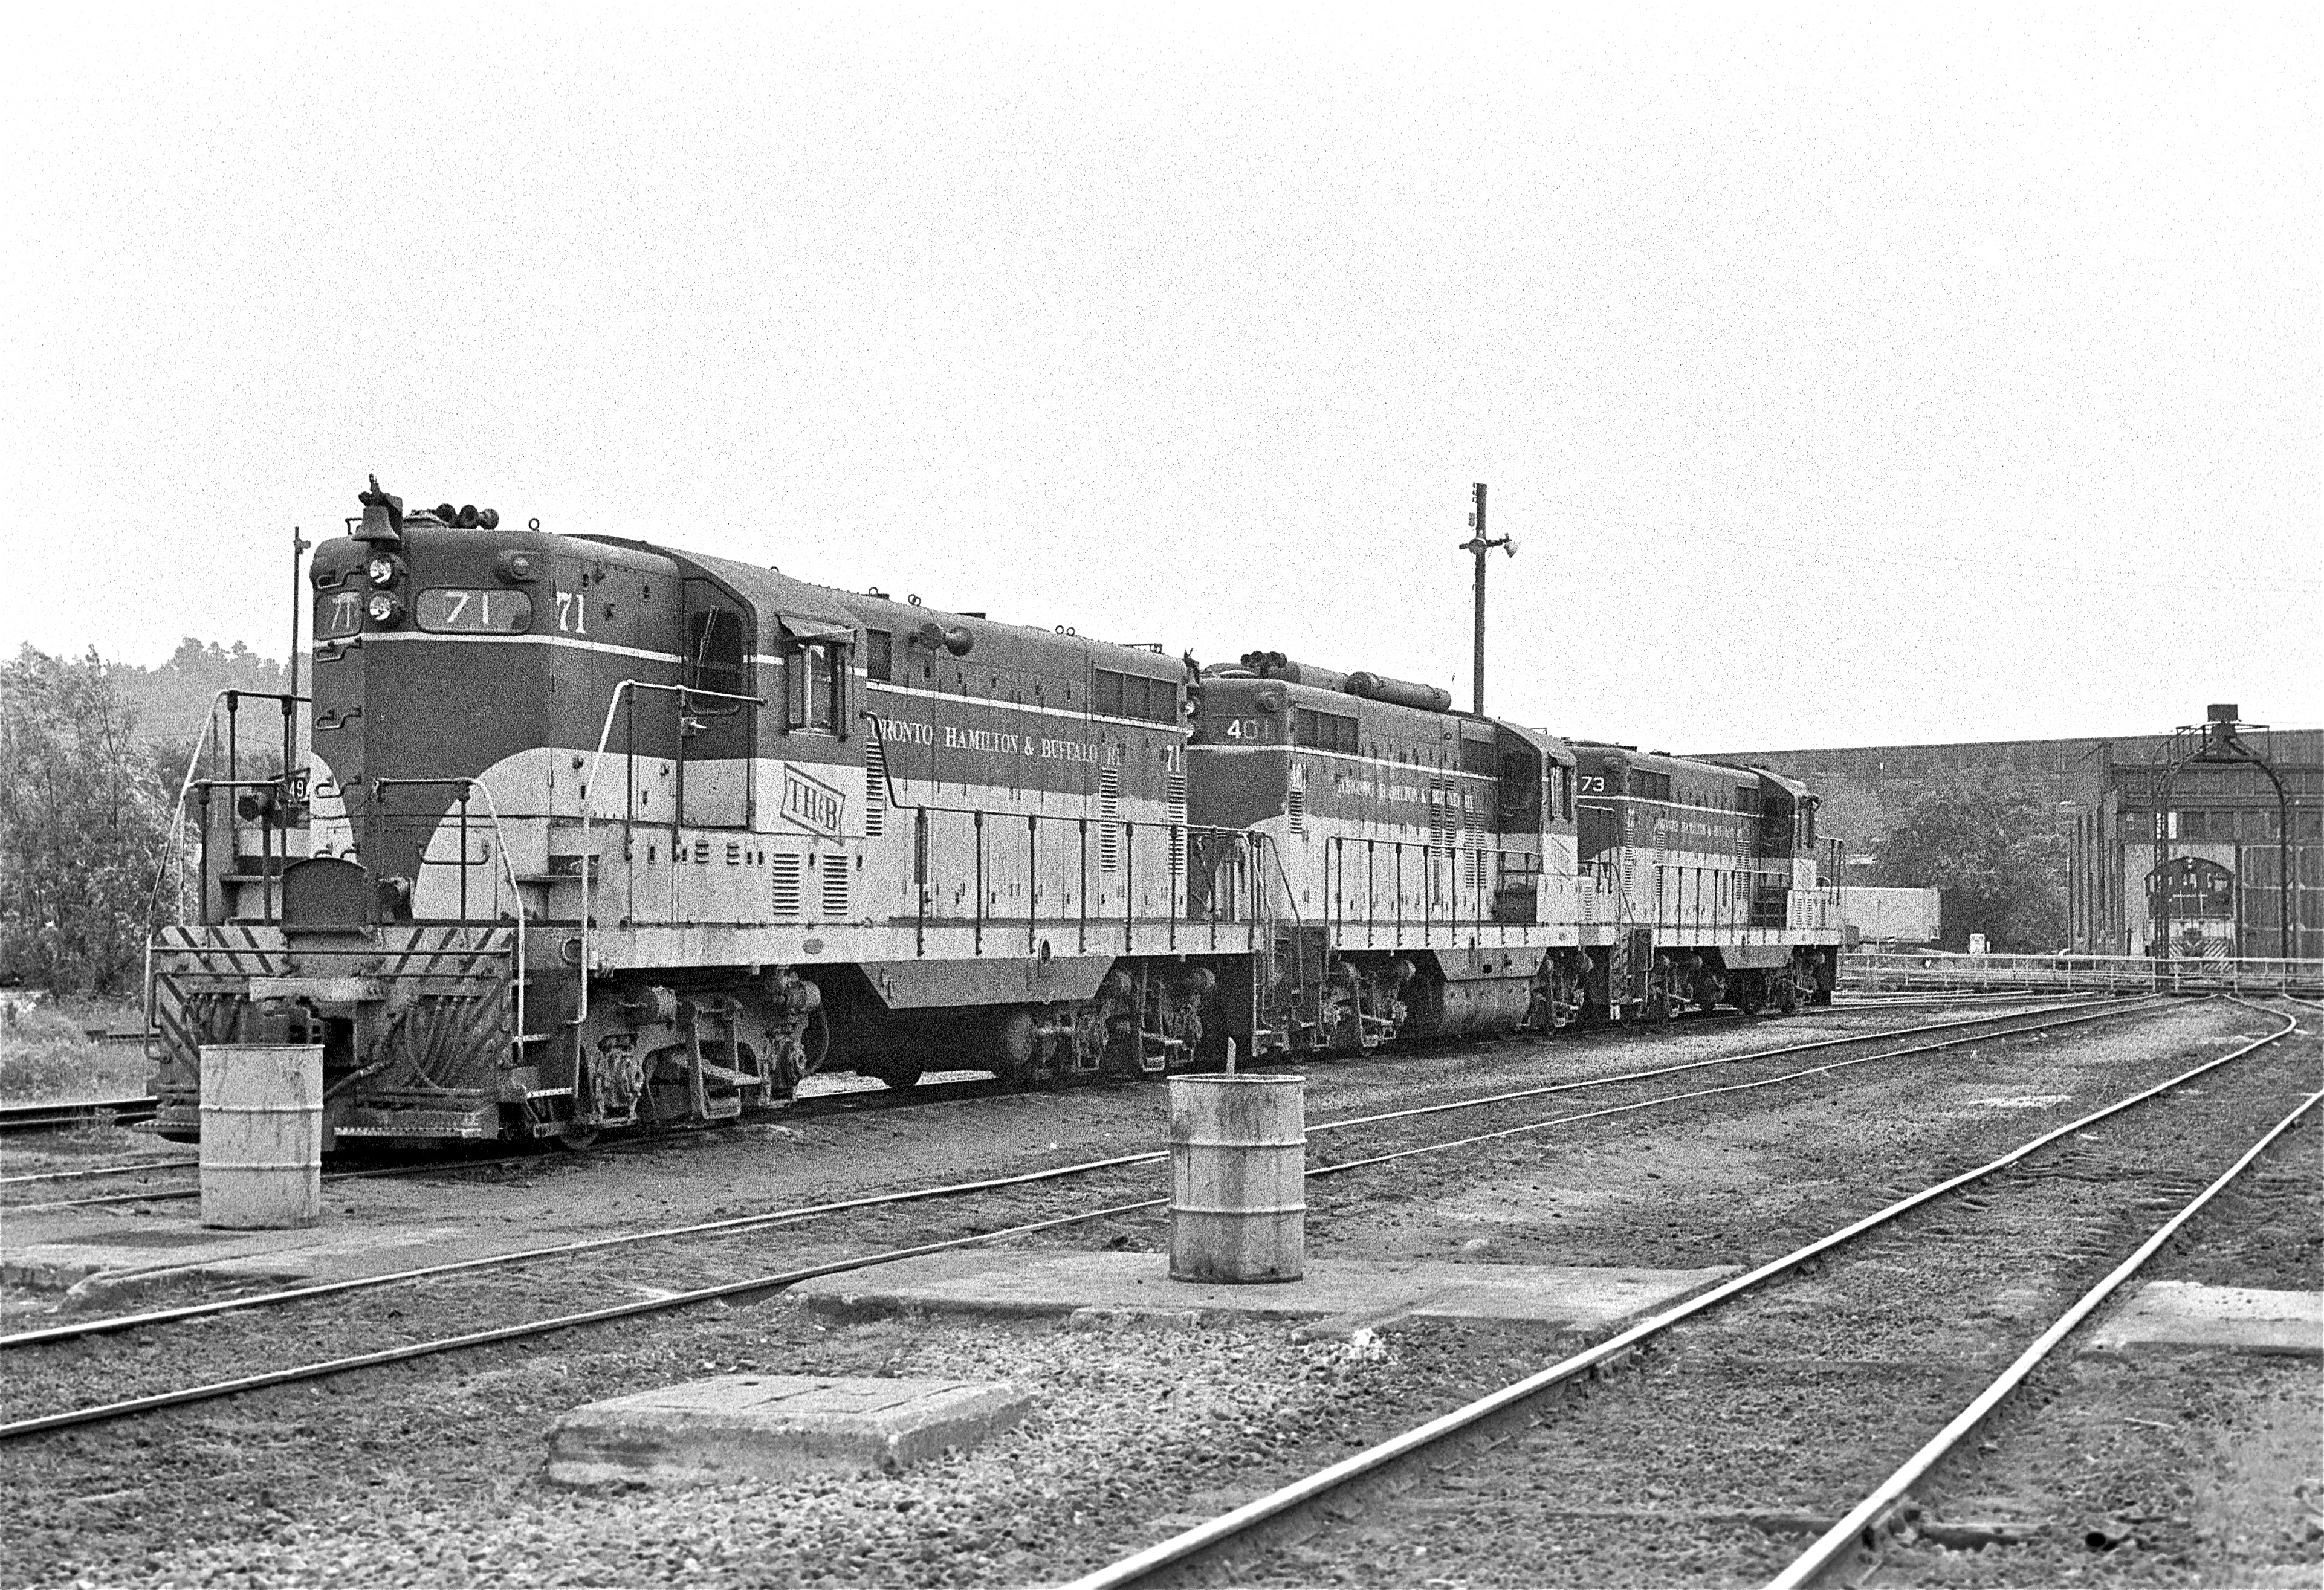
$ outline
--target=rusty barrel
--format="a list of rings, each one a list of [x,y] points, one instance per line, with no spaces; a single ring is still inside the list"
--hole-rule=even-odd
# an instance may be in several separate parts
[[[312,1225],[319,1218],[322,1100],[322,1051],[318,1045],[207,1044],[200,1049],[200,1102],[199,1184],[201,1225],[229,1229],[272,1229]]]
[[[1174,1077],[1169,1085],[1172,1183],[1169,1275],[1174,1280],[1212,1282],[1284,1282],[1300,1278],[1304,1262],[1304,1077],[1231,1075]]]

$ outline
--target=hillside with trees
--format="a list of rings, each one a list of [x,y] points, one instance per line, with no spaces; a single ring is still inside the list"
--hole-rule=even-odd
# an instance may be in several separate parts
[[[218,692],[228,689],[276,694],[286,690],[286,670],[281,662],[257,654],[237,640],[229,647],[185,637],[170,660],[152,668],[117,663],[106,665],[123,700],[134,712],[137,737],[150,744],[181,744],[190,749]]]

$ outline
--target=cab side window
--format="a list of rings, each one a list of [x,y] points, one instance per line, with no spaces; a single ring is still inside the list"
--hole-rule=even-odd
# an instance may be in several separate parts
[[[833,732],[838,722],[838,686],[840,660],[832,643],[816,640],[794,647],[787,659],[788,727]]]

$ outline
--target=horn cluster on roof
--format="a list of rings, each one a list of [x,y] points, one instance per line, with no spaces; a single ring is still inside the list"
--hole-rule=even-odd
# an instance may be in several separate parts
[[[406,514],[401,498],[382,490],[375,474],[369,475],[369,489],[359,492],[359,501],[364,510],[360,528],[350,531],[358,539],[392,545],[400,542],[406,524],[435,524],[451,528],[493,529],[501,522],[497,510],[443,502],[432,510],[415,510]]]

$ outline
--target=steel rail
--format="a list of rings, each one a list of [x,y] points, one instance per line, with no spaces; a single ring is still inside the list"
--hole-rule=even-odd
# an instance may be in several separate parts
[[[865,1089],[797,1100],[790,1113],[840,1113],[853,1110],[899,1107],[904,1100],[890,1095],[912,1095],[921,1089]],[[198,1158],[115,1166],[0,1176],[0,1186],[42,1181],[128,1174],[148,1170],[191,1168],[199,1165]],[[63,1125],[92,1118],[91,1112],[101,1109],[128,1111],[159,1103],[147,1098],[98,1101],[73,1101],[51,1105],[0,1106],[0,1132],[8,1131],[10,1113],[69,1110],[74,1114],[60,1119]],[[93,1205],[107,1202],[161,1201],[192,1196],[190,1191],[167,1191],[152,1194],[74,1200],[51,1204],[1,1206],[19,1212]],[[399,1167],[393,1173],[420,1173],[436,1169],[458,1169],[478,1164],[520,1163],[536,1156],[522,1154],[474,1162],[444,1161],[411,1167]],[[2093,997],[2064,1003],[2040,1004],[2037,999],[2018,998],[2017,1002],[2035,1004],[2036,1008],[2026,1011],[2012,1011],[1977,1020],[2000,1020],[2004,1016],[2035,1014],[2107,1002],[2106,997]],[[983,1085],[973,1080],[928,1088],[929,1098],[915,1102],[927,1102],[955,1096],[949,1089],[974,1089]],[[1856,1034],[1825,1042],[1857,1043],[1935,1028],[1914,1027],[1874,1034]],[[1743,1060],[1808,1047],[1800,1044],[1731,1059]],[[26,1126],[57,1124],[42,1117],[26,1123]],[[325,1178],[384,1172],[331,1172]],[[660,1141],[662,1134],[650,1140]]]
[[[62,1324],[0,1336],[0,1351],[294,1302],[648,1242],[729,1234],[869,1208],[985,1191],[1164,1161],[1165,1151],[1148,1151],[991,1178],[764,1211],[713,1221],[613,1235],[264,1292]],[[1860,1043],[1965,1026],[1989,1026],[1994,1017],[1924,1025],[1893,1032],[1848,1036],[1655,1069],[1311,1125],[1310,1135],[1653,1078],[1718,1064],[1738,1063],[1847,1043]],[[1986,1034],[1968,1034],[1903,1052],[1918,1053],[2020,1032],[2038,1031],[2149,1008],[2152,1001],[2126,1001],[2098,1011]],[[1733,1089],[1718,1088],[1663,1096],[1607,1110],[1559,1117],[1445,1145],[1454,1146]],[[1426,1146],[1321,1169],[1358,1168],[1391,1158],[1437,1151]],[[1823,1073],[1835,1068],[1827,1065],[1771,1081]],[[1865,1060],[1901,1057],[1874,1054]]]
[[[989,1232],[913,1245],[637,1301],[475,1332],[135,1398],[0,1425],[0,1442],[296,1382],[317,1379],[502,1342],[549,1335],[574,1328],[784,1288],[803,1281],[1149,1209],[1167,1200],[1152,1199],[1022,1224]]]
[[[1560,1362],[1067,1584],[1061,1590],[1114,1590],[1233,1539],[1255,1527],[1608,1363],[1621,1358],[1641,1343],[1941,1197],[1999,1172],[2050,1144],[2216,1070],[2296,1030],[2290,1022],[2282,1030],[2247,1043],[2144,1090],[2042,1135],[1985,1164],[1927,1187]]]
[[[696,1224],[580,1239],[549,1246],[476,1257],[240,1297],[221,1299],[132,1315],[92,1319],[0,1336],[0,1349],[10,1349],[290,1302],[658,1240],[726,1234],[835,1213],[1023,1185],[1118,1166],[1152,1163],[1166,1156],[1161,1153],[1148,1152],[1054,1169],[1020,1172],[1009,1176],[830,1201]]]
[[[192,1168],[199,1164],[198,1160],[181,1159],[44,1172],[0,1176],[0,1185],[15,1185],[32,1182],[85,1179],[130,1174],[143,1171],[168,1170]]]
[[[833,1263],[829,1264],[676,1294],[671,1297],[512,1326],[348,1358],[338,1359],[22,1420],[0,1426],[0,1441],[75,1425],[90,1424],[297,1380],[314,1379],[383,1364],[558,1330],[751,1292],[777,1290],[802,1280],[1036,1230],[1165,1207],[1168,1199],[1153,1198],[984,1234]],[[1370,1159],[1308,1169],[1307,1179],[1345,1173],[1381,1161]],[[1384,1157],[1401,1158],[1416,1153],[1442,1152],[1468,1145],[1464,1138]],[[880,1195],[856,1203],[893,1203],[927,1196],[924,1192]],[[991,1186],[1045,1180],[1048,1172],[1028,1172]],[[346,1282],[305,1289],[306,1294],[347,1288]],[[1165,1156],[1152,1153],[1128,1157],[1120,1163],[1150,1162]],[[217,1311],[216,1306],[198,1306],[197,1311]]]
[[[1563,1116],[1460,1138],[1339,1163],[1325,1169],[1339,1172],[1390,1163],[1422,1154],[1507,1139],[1561,1126],[1629,1113],[1655,1106],[1766,1088],[1877,1062],[1903,1058],[2023,1032],[2048,1031],[2113,1016],[2125,1012],[2111,1009],[1989,1034],[1968,1034],[1895,1051],[1837,1061],[1766,1078],[1655,1096],[1651,1098]]]
[[[654,1241],[722,1235],[870,1207],[969,1193],[1161,1161],[1167,1151],[1149,1151],[1034,1172],[733,1217],[724,1220],[622,1234],[279,1291],[0,1335],[0,1350],[297,1301],[467,1272]],[[1597,1079],[1590,1079],[1313,1125],[1308,1131],[1318,1133],[1637,1080],[1720,1064],[1738,1063],[1840,1044],[1866,1043],[1960,1027],[1991,1025],[1993,1017],[1922,1025],[1882,1034],[1852,1035]],[[1350,1162],[1323,1170],[1350,1169],[1650,1107],[1828,1072],[1837,1066],[1820,1067],[1753,1083],[1663,1096],[1609,1109],[1565,1116],[1496,1133]],[[2146,1008],[2152,1001],[2126,1001],[2098,1012],[1923,1045],[1843,1065],[1956,1047],[1961,1043],[2072,1025]]]
[[[1476,1098],[1355,1117],[1309,1126],[1311,1132],[1342,1129],[1380,1121],[1539,1097],[1665,1076],[1727,1064],[1736,1064],[1834,1047],[1863,1044],[2061,1012],[2096,1011],[2088,1018],[2138,1012],[2156,1003],[2153,996],[2108,1001],[2083,1000],[2007,1012],[1814,1040],[1774,1048],[1517,1089]],[[1991,1034],[2001,1038],[2017,1031],[2035,1031],[2065,1024],[2039,1024]]]
[[[0,1133],[49,1129],[82,1125],[114,1124],[124,1119],[149,1119],[158,1110],[158,1098],[149,1096],[102,1099],[53,1101],[35,1104],[0,1106]]]
[[[451,1174],[512,1164],[544,1163],[548,1156],[537,1153],[462,1160],[440,1161],[409,1166],[383,1166],[322,1172],[321,1181],[326,1183],[429,1174]],[[0,1203],[0,1216],[127,1204],[188,1200],[199,1196],[199,1186],[166,1188],[149,1191],[106,1194],[84,1198],[26,1203]],[[158,1169],[196,1169],[199,1161],[159,1162]],[[125,1173],[116,1170],[96,1173]]]
[[[2264,1151],[2324,1098],[2324,1089],[2308,1095],[2222,1173],[2154,1232],[2107,1275],[2089,1290],[1950,1422],[1772,1580],[1766,1590],[1799,1590],[1825,1571],[1841,1553],[1858,1543],[1877,1550],[1879,1521],[1972,1430],[2070,1335],[2218,1194],[2240,1176]]]
[[[788,1118],[925,1106],[988,1096],[1004,1090],[996,1084],[971,1080],[902,1090],[872,1088],[810,1097],[784,1113]],[[549,1151],[538,1140],[525,1151],[487,1157],[429,1160],[412,1164],[324,1171],[323,1182],[447,1173],[506,1165],[573,1163],[572,1150]],[[0,1214],[23,1214],[129,1204],[188,1200],[198,1196],[198,1187],[183,1187],[38,1202],[0,1203]],[[152,1165],[126,1165],[0,1178],[0,1186],[24,1182],[132,1173],[147,1169],[198,1169],[199,1160],[155,1161]],[[707,1128],[688,1126],[626,1136],[601,1150],[607,1155],[633,1153],[688,1137]]]

